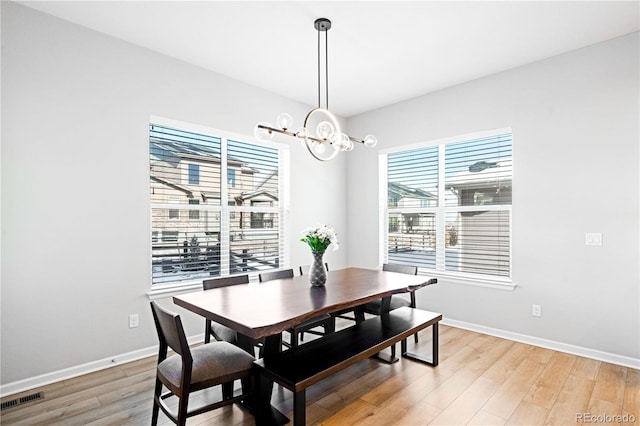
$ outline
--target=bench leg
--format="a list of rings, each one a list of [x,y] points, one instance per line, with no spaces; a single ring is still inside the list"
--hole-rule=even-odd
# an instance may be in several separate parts
[[[390,347],[391,349],[391,354],[388,356],[380,352],[373,356],[377,359],[383,362],[388,364],[392,364],[399,361],[401,359],[400,358],[396,356],[396,346],[395,344]]]
[[[401,345],[401,352],[403,357],[427,364],[434,367],[438,365],[439,359],[439,355],[438,350],[439,346],[438,335],[439,337],[438,328],[438,322],[435,322],[432,326],[432,359],[430,360],[421,356],[417,354],[408,352],[406,339],[402,340]]]
[[[293,393],[295,394],[293,395],[294,399],[293,408],[294,419],[293,426],[305,426],[306,420],[306,393],[305,389]]]

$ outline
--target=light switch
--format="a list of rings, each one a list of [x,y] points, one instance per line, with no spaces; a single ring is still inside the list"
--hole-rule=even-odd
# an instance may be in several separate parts
[[[586,245],[601,246],[602,244],[602,234],[600,233],[586,233],[585,243]]]

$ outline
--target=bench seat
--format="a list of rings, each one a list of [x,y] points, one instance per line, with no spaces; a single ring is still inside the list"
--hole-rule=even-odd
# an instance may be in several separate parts
[[[403,340],[403,356],[406,352],[406,338],[421,330],[433,326],[433,352],[431,361],[422,360],[434,367],[438,362],[438,323],[442,318],[441,314],[408,307],[402,307],[385,314],[368,319],[353,326],[327,335],[299,346],[255,361],[254,364],[260,374],[294,392],[294,425],[305,425],[305,389],[310,386]]]

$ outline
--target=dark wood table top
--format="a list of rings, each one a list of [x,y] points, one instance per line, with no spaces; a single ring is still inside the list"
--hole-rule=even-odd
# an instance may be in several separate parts
[[[325,287],[311,287],[308,276],[297,276],[293,278],[276,280],[266,282],[236,285],[174,296],[173,300],[175,304],[209,319],[225,325],[245,335],[256,339],[280,333],[305,320],[318,315],[350,308],[397,293],[407,292],[438,281],[434,278],[360,268],[347,268],[328,272]]]

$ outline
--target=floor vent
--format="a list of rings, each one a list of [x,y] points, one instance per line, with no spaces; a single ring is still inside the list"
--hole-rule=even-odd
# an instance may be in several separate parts
[[[44,398],[44,393],[42,392],[32,394],[28,395],[15,399],[7,401],[1,403],[0,410],[4,410],[10,408],[26,403]]]

